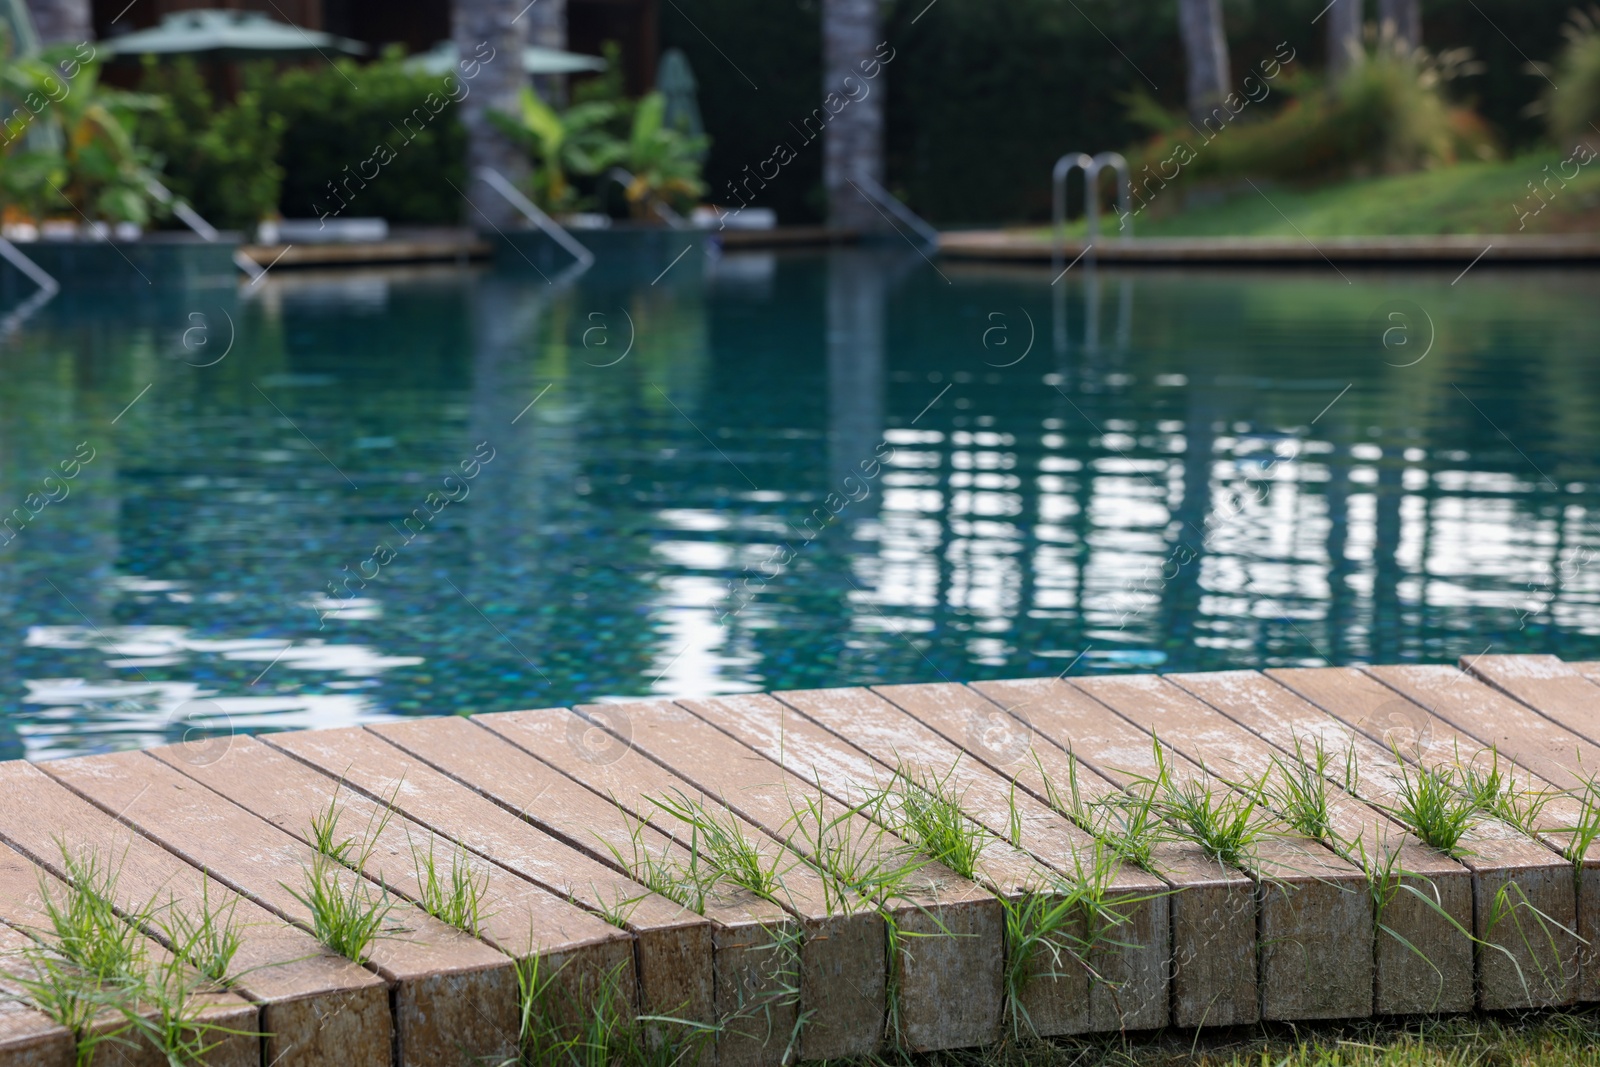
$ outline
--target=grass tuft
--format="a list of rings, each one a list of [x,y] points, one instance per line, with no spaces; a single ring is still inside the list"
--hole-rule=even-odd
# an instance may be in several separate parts
[[[413,844],[412,852],[414,867],[420,890],[420,907],[443,922],[475,937],[481,936],[484,922],[491,916],[483,909],[490,878],[490,870],[487,865],[476,865],[463,845],[453,843],[448,874],[442,873],[435,852],[435,839],[431,834],[426,851]]]
[[[991,840],[987,831],[965,815],[961,807],[962,794],[951,790],[950,783],[956,769],[955,765],[941,777],[925,770],[909,769],[903,763],[896,768],[889,798],[883,810],[893,831],[932,858],[969,880],[976,880],[978,861]]]
[[[1459,843],[1469,829],[1477,810],[1475,802],[1462,786],[1452,768],[1442,766],[1412,769],[1395,755],[1401,777],[1395,805],[1385,807],[1429,846],[1453,858],[1464,853]]]

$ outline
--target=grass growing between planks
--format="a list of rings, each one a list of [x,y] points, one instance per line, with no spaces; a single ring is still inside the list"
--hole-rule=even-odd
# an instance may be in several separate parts
[[[15,976],[26,1000],[72,1033],[80,1066],[94,1062],[99,1046],[151,1047],[172,1064],[201,1062],[228,1037],[244,1034],[204,1021],[204,994],[227,987],[240,938],[231,906],[212,907],[206,882],[199,914],[190,913],[173,900],[159,907],[154,899],[130,911],[117,909],[117,869],[92,850],[76,855],[58,841],[68,886],[60,892],[41,876],[39,892],[48,925],[29,932],[37,943],[25,950]],[[145,933],[161,938],[169,952],[153,956]]]
[[[1143,1037],[1078,1038],[1006,1043],[990,1048],[852,1061],[851,1067],[1225,1067],[1567,1067],[1572,1064],[1600,1067],[1600,1014],[1592,1011],[1467,1016],[1389,1024],[1372,1022],[1310,1027],[1266,1026],[1200,1034],[1189,1031]]]

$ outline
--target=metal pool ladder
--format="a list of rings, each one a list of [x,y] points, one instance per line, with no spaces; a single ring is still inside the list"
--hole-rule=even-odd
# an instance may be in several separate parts
[[[1064,259],[1065,243],[1066,182],[1072,170],[1082,170],[1085,178],[1085,207],[1087,252],[1099,236],[1099,207],[1096,193],[1100,172],[1108,166],[1117,174],[1117,198],[1120,228],[1132,229],[1128,219],[1131,209],[1131,176],[1128,163],[1121,154],[1107,151],[1091,156],[1082,152],[1070,152],[1057,159],[1052,172],[1052,207],[1053,211],[1052,256],[1054,265],[1059,267]]]

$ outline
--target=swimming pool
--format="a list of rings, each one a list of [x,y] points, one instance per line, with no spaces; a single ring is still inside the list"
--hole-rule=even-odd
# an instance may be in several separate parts
[[[339,725],[400,716],[532,707],[625,697],[1112,671],[1449,659],[1490,649],[1600,658],[1600,562],[1594,560],[1600,339],[1595,272],[1474,269],[1452,284],[1457,271],[1069,271],[939,264],[906,250],[736,255],[680,262],[657,280],[600,264],[567,285],[534,274],[451,267],[315,275],[275,272],[256,287],[68,291],[9,333],[0,403],[0,507],[11,516],[0,547],[0,756],[37,758],[158,743],[200,733]]]

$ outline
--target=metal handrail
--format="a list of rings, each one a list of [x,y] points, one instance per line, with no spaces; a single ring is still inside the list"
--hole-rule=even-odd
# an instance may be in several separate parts
[[[1082,152],[1070,152],[1059,158],[1052,169],[1053,264],[1058,267],[1064,259],[1065,245],[1065,217],[1066,181],[1074,169],[1083,170],[1085,178],[1085,203],[1086,241],[1091,245],[1099,236],[1099,206],[1097,192],[1099,174],[1109,165],[1118,175],[1117,200],[1121,230],[1129,227],[1127,219],[1131,211],[1131,173],[1125,157],[1115,152],[1102,152],[1092,157]]]
[[[175,215],[206,242],[217,242],[220,237],[219,232],[213,227],[189,205],[177,197],[158,180],[151,177],[147,184],[147,189],[153,198],[162,204],[170,207]]]
[[[491,167],[481,165],[476,172],[479,178],[578,260],[586,268],[594,263],[594,254],[577,240],[563,227],[521,193],[507,178]]]
[[[939,241],[939,233],[933,226],[920,217],[873,178],[863,172],[855,175],[857,186],[869,199],[893,215],[917,233],[930,248],[937,248]]]
[[[0,235],[0,258],[4,258],[23,273],[41,289],[53,296],[60,292],[60,285],[51,275],[36,264],[32,259],[28,257],[9,240]]]

